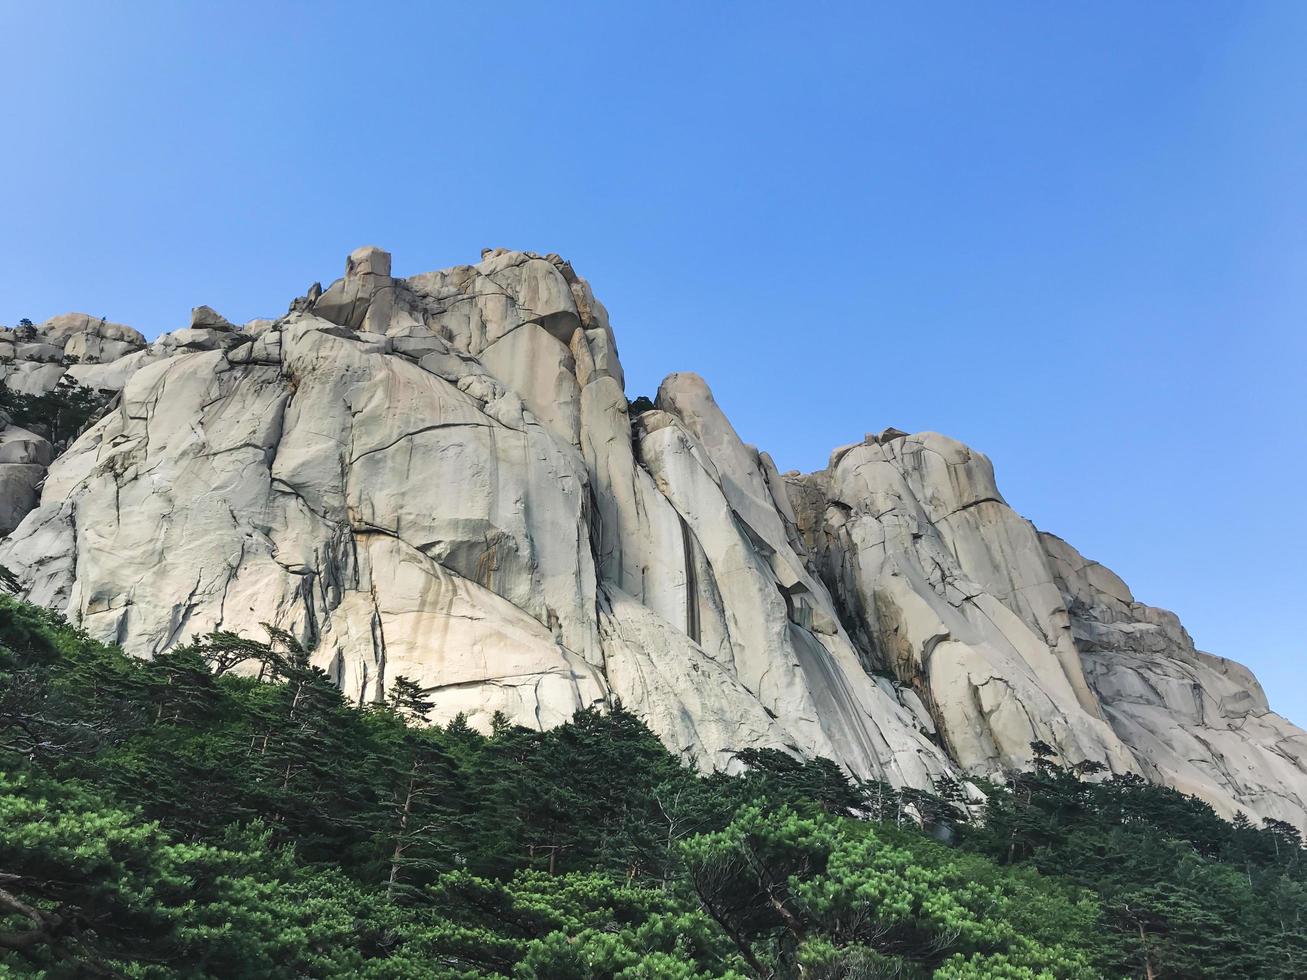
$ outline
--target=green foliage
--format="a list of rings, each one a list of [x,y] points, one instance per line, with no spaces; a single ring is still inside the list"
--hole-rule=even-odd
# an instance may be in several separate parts
[[[384,704],[352,707],[291,635],[272,629],[266,642],[221,632],[144,662],[91,640],[57,615],[0,595],[0,976],[503,978],[974,978],[1302,976],[1305,862],[1294,827],[1222,821],[1198,801],[1127,778],[1093,782],[1041,755],[1037,769],[991,788],[987,819],[969,825],[959,786],[941,785],[934,794],[850,781],[829,760],[798,760],[771,750],[742,750],[740,776],[687,769],[622,705],[579,712],[570,723],[543,733],[498,722],[483,736],[459,717],[444,727],[421,724],[432,704],[421,686],[399,677]],[[916,829],[913,812],[933,830],[957,831],[957,846],[945,846]]]
[[[109,400],[93,389],[65,380],[49,391],[39,395],[24,395],[0,384],[0,410],[9,415],[13,423],[21,427],[37,429],[59,447],[65,445],[102,414]]]
[[[640,395],[631,401],[628,406],[628,413],[633,418],[644,412],[654,410],[656,406],[653,401],[646,396]]]
[[[1049,876],[1090,888],[1102,903],[1100,964],[1110,973],[1158,977],[1232,977],[1287,978],[1307,975],[1307,870],[1297,829],[1272,819],[1258,830],[1242,815],[1232,823],[1220,819],[1208,804],[1173,790],[1149,785],[1133,774],[1089,782],[1081,777],[1085,767],[1063,768],[1046,758],[1034,773],[1013,774],[1005,787],[993,786],[984,823],[966,830],[963,846],[1004,863],[1025,862]]]
[[[267,830],[234,826],[214,843],[177,840],[156,824],[106,802],[92,791],[29,774],[0,776],[0,913],[10,912],[0,933],[0,948],[14,951],[4,965],[53,970],[55,976],[97,972],[135,976],[283,976],[350,964],[324,952],[349,937],[350,919],[315,907],[288,850],[270,850]],[[348,881],[336,880],[338,904],[350,895]],[[323,879],[339,879],[335,873],[321,872]]]
[[[696,837],[685,844],[691,882],[706,911],[718,922],[758,975],[846,976],[856,972],[900,976],[1009,975],[995,970],[1049,971],[1064,978],[1096,976],[1083,947],[1098,910],[1088,897],[1032,877],[995,875],[987,862],[891,829],[815,813],[806,816],[786,807],[776,809],[755,804],[743,807],[724,830]],[[1041,908],[1039,919],[1029,912]]]

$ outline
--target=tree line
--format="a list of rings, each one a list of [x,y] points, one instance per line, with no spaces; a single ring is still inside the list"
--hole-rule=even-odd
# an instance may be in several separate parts
[[[1307,975],[1306,898],[1302,838],[1287,823],[1222,820],[1203,802],[1138,780],[1060,764],[1048,746],[1036,745],[1036,769],[982,785],[988,803],[978,809],[952,784],[925,793],[850,779],[829,759],[800,760],[770,749],[740,751],[741,774],[701,773],[668,752],[640,720],[620,706],[578,712],[570,723],[542,733],[498,720],[484,736],[459,719],[441,727],[424,723],[431,706],[418,685],[399,677],[384,704],[353,708],[290,635],[274,629],[260,640],[220,632],[145,662],[99,643],[51,612],[0,595],[0,976],[472,978],[898,978],[1295,977]]]

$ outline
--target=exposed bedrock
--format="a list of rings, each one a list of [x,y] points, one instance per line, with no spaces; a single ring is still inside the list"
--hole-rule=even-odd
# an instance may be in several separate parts
[[[887,431],[835,452],[823,472],[780,475],[769,456],[743,443],[697,374],[671,374],[659,388],[655,408],[632,418],[608,311],[559,256],[488,249],[478,264],[396,279],[388,253],[369,246],[350,254],[343,278],[297,297],[286,316],[234,326],[210,307],[196,307],[189,324],[148,344],[134,330],[75,314],[0,335],[7,386],[25,393],[47,391],[65,376],[113,396],[109,410],[55,459],[49,441],[0,417],[0,563],[17,573],[29,599],[61,609],[93,635],[146,657],[219,628],[261,636],[263,622],[292,631],[352,700],[370,702],[403,674],[430,692],[437,722],[461,714],[484,729],[498,711],[527,726],[557,725],[579,708],[619,699],[646,719],[670,747],[702,765],[731,768],[737,750],[758,745],[832,757],[855,774],[926,788],[946,774],[993,773],[1030,763],[1032,740],[1050,743],[1068,763],[1090,759],[1201,795],[1227,814],[1237,809],[1307,825],[1307,735],[1273,712],[1246,669],[1197,651],[1173,615],[1137,603],[1117,577],[1018,516],[1001,497],[988,459],[945,436]]]

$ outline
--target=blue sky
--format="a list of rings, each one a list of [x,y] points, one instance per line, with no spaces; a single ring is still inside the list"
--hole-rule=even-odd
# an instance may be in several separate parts
[[[652,393],[667,371],[701,372],[744,437],[771,451],[781,468],[819,469],[832,447],[886,426],[946,432],[991,455],[1005,496],[1022,513],[1122,573],[1140,599],[1177,610],[1201,646],[1252,665],[1277,708],[1307,723],[1304,641],[1307,455],[1307,3],[1242,3],[606,4],[20,4],[0,4],[0,45],[7,97],[0,104],[0,323],[81,309],[155,333],[185,325],[190,307],[207,302],[234,320],[277,314],[312,281],[339,276],[348,250],[368,242],[391,249],[399,275],[475,260],[484,245],[560,252],[590,279],[613,315],[631,394]]]

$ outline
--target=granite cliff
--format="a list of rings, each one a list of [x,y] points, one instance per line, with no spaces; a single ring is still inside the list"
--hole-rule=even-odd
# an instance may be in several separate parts
[[[73,313],[0,333],[0,380],[14,394],[37,396],[76,382],[110,399],[105,413],[65,447],[0,412],[0,566],[13,570],[27,599],[60,609],[94,636],[146,657],[219,628],[260,636],[265,622],[294,633],[348,696],[366,703],[402,674],[430,691],[436,721],[461,713],[483,728],[498,711],[527,726],[557,725],[581,707],[620,698],[673,748],[703,766],[732,767],[734,750],[757,745],[832,757],[853,773],[926,788],[944,776],[1029,766],[1032,741],[1046,742],[1068,763],[1091,761],[1199,795],[1228,817],[1239,810],[1307,826],[1307,733],[1270,710],[1258,682],[1242,665],[1199,651],[1173,613],[1139,603],[1118,576],[1022,518],[1001,497],[988,458],[943,435],[886,430],[834,451],[824,471],[780,474],[767,454],[743,443],[697,374],[665,378],[651,411],[631,412],[609,316],[586,282],[559,256],[489,249],[478,264],[394,279],[388,253],[365,247],[350,255],[343,278],[296,299],[284,317],[234,326],[209,307],[196,307],[190,325],[149,343],[134,329]]]

